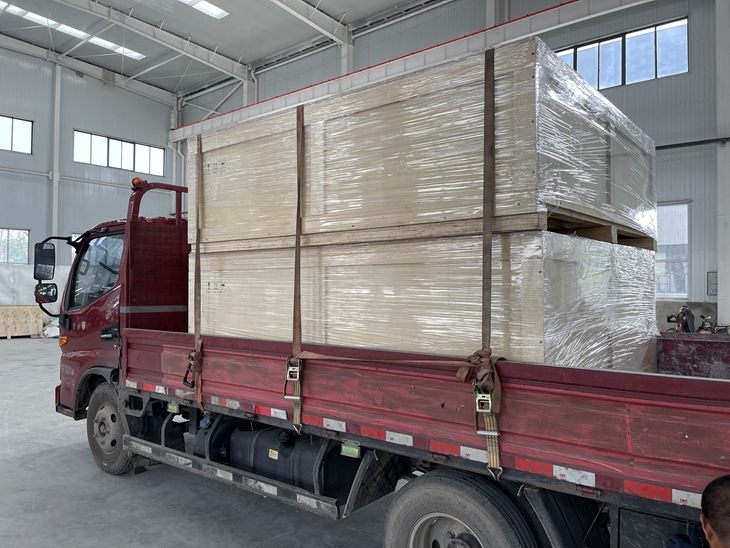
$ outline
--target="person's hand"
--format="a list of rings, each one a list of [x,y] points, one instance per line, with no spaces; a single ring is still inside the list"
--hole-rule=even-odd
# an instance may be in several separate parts
[[[682,534],[675,534],[669,539],[665,541],[666,548],[702,548],[702,544],[694,528],[690,530],[689,536]]]

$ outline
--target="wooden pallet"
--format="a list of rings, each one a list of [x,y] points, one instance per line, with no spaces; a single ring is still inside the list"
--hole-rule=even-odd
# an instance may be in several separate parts
[[[12,337],[35,335],[40,335],[43,330],[43,314],[37,306],[0,306],[0,338],[4,337],[8,339]]]

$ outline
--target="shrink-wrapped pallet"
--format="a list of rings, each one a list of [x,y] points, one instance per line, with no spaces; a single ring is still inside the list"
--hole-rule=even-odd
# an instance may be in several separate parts
[[[482,239],[485,116],[484,55],[475,55],[304,106],[301,185],[303,339],[307,343],[448,355],[470,355],[481,341]],[[496,153],[494,191],[495,236],[493,240],[492,345],[496,353],[518,361],[582,367],[645,370],[653,368],[650,340],[657,328],[646,312],[654,309],[653,252],[544,231],[596,225],[626,236],[656,238],[656,211],[652,171],[654,152],[652,141],[535,38],[495,49],[495,128]],[[203,183],[197,188],[197,142],[189,141],[191,198],[190,217],[190,242],[200,227],[202,278],[202,333],[282,341],[291,340],[297,188],[297,118],[292,109],[202,136]],[[642,274],[628,278],[624,269],[635,269]]]
[[[492,345],[494,353],[514,361],[581,367],[650,370],[656,368],[653,355],[654,319],[653,252],[545,231],[500,234],[493,236],[492,288]],[[481,339],[482,241],[479,236],[412,241],[309,247],[302,250],[302,335],[305,343],[445,355],[466,356],[478,348]],[[275,249],[202,254],[203,279],[218,280],[203,284],[202,332],[228,336],[285,341],[291,340],[294,273],[293,249]]]

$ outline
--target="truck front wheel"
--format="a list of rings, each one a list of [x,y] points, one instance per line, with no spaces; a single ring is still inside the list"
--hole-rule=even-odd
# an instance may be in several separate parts
[[[123,449],[124,420],[118,409],[118,396],[114,385],[107,383],[101,383],[94,391],[89,402],[87,417],[87,438],[93,458],[99,467],[107,473],[115,475],[126,473],[132,468],[132,462],[127,452]]]
[[[533,536],[526,522],[509,498],[497,488],[479,476],[448,469],[443,469],[428,473],[412,481],[396,494],[386,517],[384,536],[384,548],[501,548],[506,547],[533,548],[537,546]]]

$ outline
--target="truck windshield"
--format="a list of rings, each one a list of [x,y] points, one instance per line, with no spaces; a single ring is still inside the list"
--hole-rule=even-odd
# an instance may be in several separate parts
[[[82,255],[77,263],[73,284],[73,291],[71,297],[70,308],[77,308],[85,306],[97,299],[114,288],[117,280],[123,247],[124,233],[119,233],[94,238],[83,248]]]

